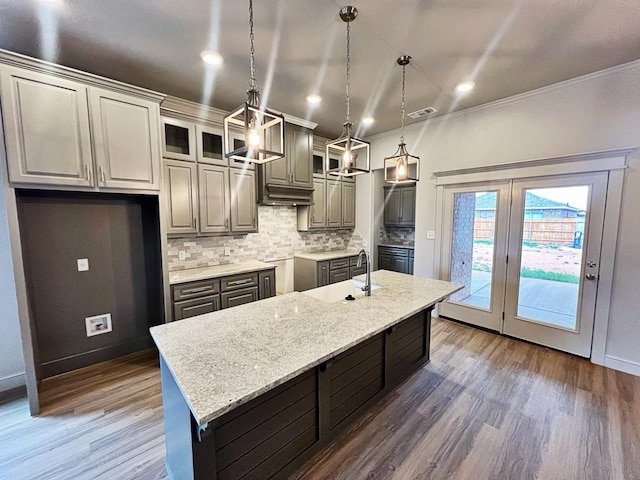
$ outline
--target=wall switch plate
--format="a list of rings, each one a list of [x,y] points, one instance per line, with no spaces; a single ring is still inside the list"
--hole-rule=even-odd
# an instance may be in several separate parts
[[[179,260],[184,261],[186,258],[186,252],[182,250],[180,250],[178,256]]]
[[[80,272],[89,270],[89,262],[87,258],[82,258],[84,259],[77,259],[77,270]]]
[[[431,240],[435,239],[435,231],[428,230],[427,233],[426,238]]]
[[[229,256],[230,254],[230,247],[224,247],[224,254],[225,256]]]

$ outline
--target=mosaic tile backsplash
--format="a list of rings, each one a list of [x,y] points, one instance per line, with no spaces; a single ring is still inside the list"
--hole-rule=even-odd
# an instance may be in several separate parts
[[[251,234],[208,237],[192,237],[170,238],[168,242],[168,261],[169,271],[233,263],[245,260],[256,260],[270,262],[291,259],[296,252],[316,252],[340,249],[361,249],[365,242],[356,230],[331,230],[316,232],[297,232],[297,207],[283,206],[258,206],[259,232]],[[231,255],[224,256],[225,247],[229,248]],[[180,251],[184,252],[185,260],[180,260]]]
[[[415,238],[415,228],[395,227],[385,227],[381,225],[379,231],[379,238],[378,236],[379,243],[388,243],[401,245],[414,246]]]

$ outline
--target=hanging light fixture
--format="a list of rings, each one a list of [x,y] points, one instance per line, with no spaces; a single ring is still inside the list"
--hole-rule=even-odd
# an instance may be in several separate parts
[[[384,158],[385,182],[397,184],[415,182],[419,180],[419,165],[420,161],[419,157],[411,155],[407,152],[404,140],[405,95],[406,66],[410,63],[411,57],[407,55],[398,57],[397,62],[402,68],[402,73],[401,132],[400,143],[398,149],[393,156]]]
[[[249,0],[250,53],[250,68],[249,89],[247,93],[247,101],[225,117],[223,123],[225,142],[225,157],[237,160],[251,162],[260,164],[279,159],[284,157],[284,119],[283,115],[268,110],[261,104],[257,81],[255,77],[255,55],[253,25],[253,1]]]
[[[358,11],[356,7],[352,6],[346,6],[341,9],[339,13],[342,20],[347,23],[346,68],[346,112],[342,135],[337,139],[326,144],[326,153],[327,173],[332,175],[343,176],[353,176],[359,174],[368,173],[370,169],[370,143],[354,137],[352,132],[353,126],[350,120],[350,23],[357,17]],[[338,160],[337,165],[332,166],[334,158]]]

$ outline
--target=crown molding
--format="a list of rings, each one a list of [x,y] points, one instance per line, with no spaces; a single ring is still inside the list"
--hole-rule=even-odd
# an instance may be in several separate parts
[[[31,57],[6,50],[0,49],[0,65],[15,67],[82,83],[86,85],[110,90],[159,103],[165,98],[164,94],[103,77]]]
[[[405,127],[405,131],[409,131],[423,128],[427,125],[435,125],[439,123],[448,121],[477,112],[497,108],[506,105],[515,104],[527,99],[544,93],[551,92],[577,85],[605,76],[629,70],[640,68],[640,59],[630,62],[605,69],[546,86],[526,92],[494,101],[447,114],[434,118],[415,123]],[[367,137],[368,141],[386,137],[393,134],[398,134],[402,130],[399,128],[383,132]]]
[[[166,96],[160,107],[160,113],[162,115],[194,122],[207,122],[219,127],[222,126],[224,117],[229,112],[212,107],[176,97],[170,96]]]

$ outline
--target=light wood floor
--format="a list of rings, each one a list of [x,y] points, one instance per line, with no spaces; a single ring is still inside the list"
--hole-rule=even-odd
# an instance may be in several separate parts
[[[298,479],[359,479],[374,478],[413,479],[573,479],[640,480],[640,378],[596,366],[582,359],[435,318],[432,339],[432,361],[299,471]],[[0,405],[0,480],[29,479],[167,479],[164,469],[164,442],[158,366],[155,356],[146,352],[48,380],[42,388],[43,412],[38,418],[29,418],[26,399],[11,400]]]

